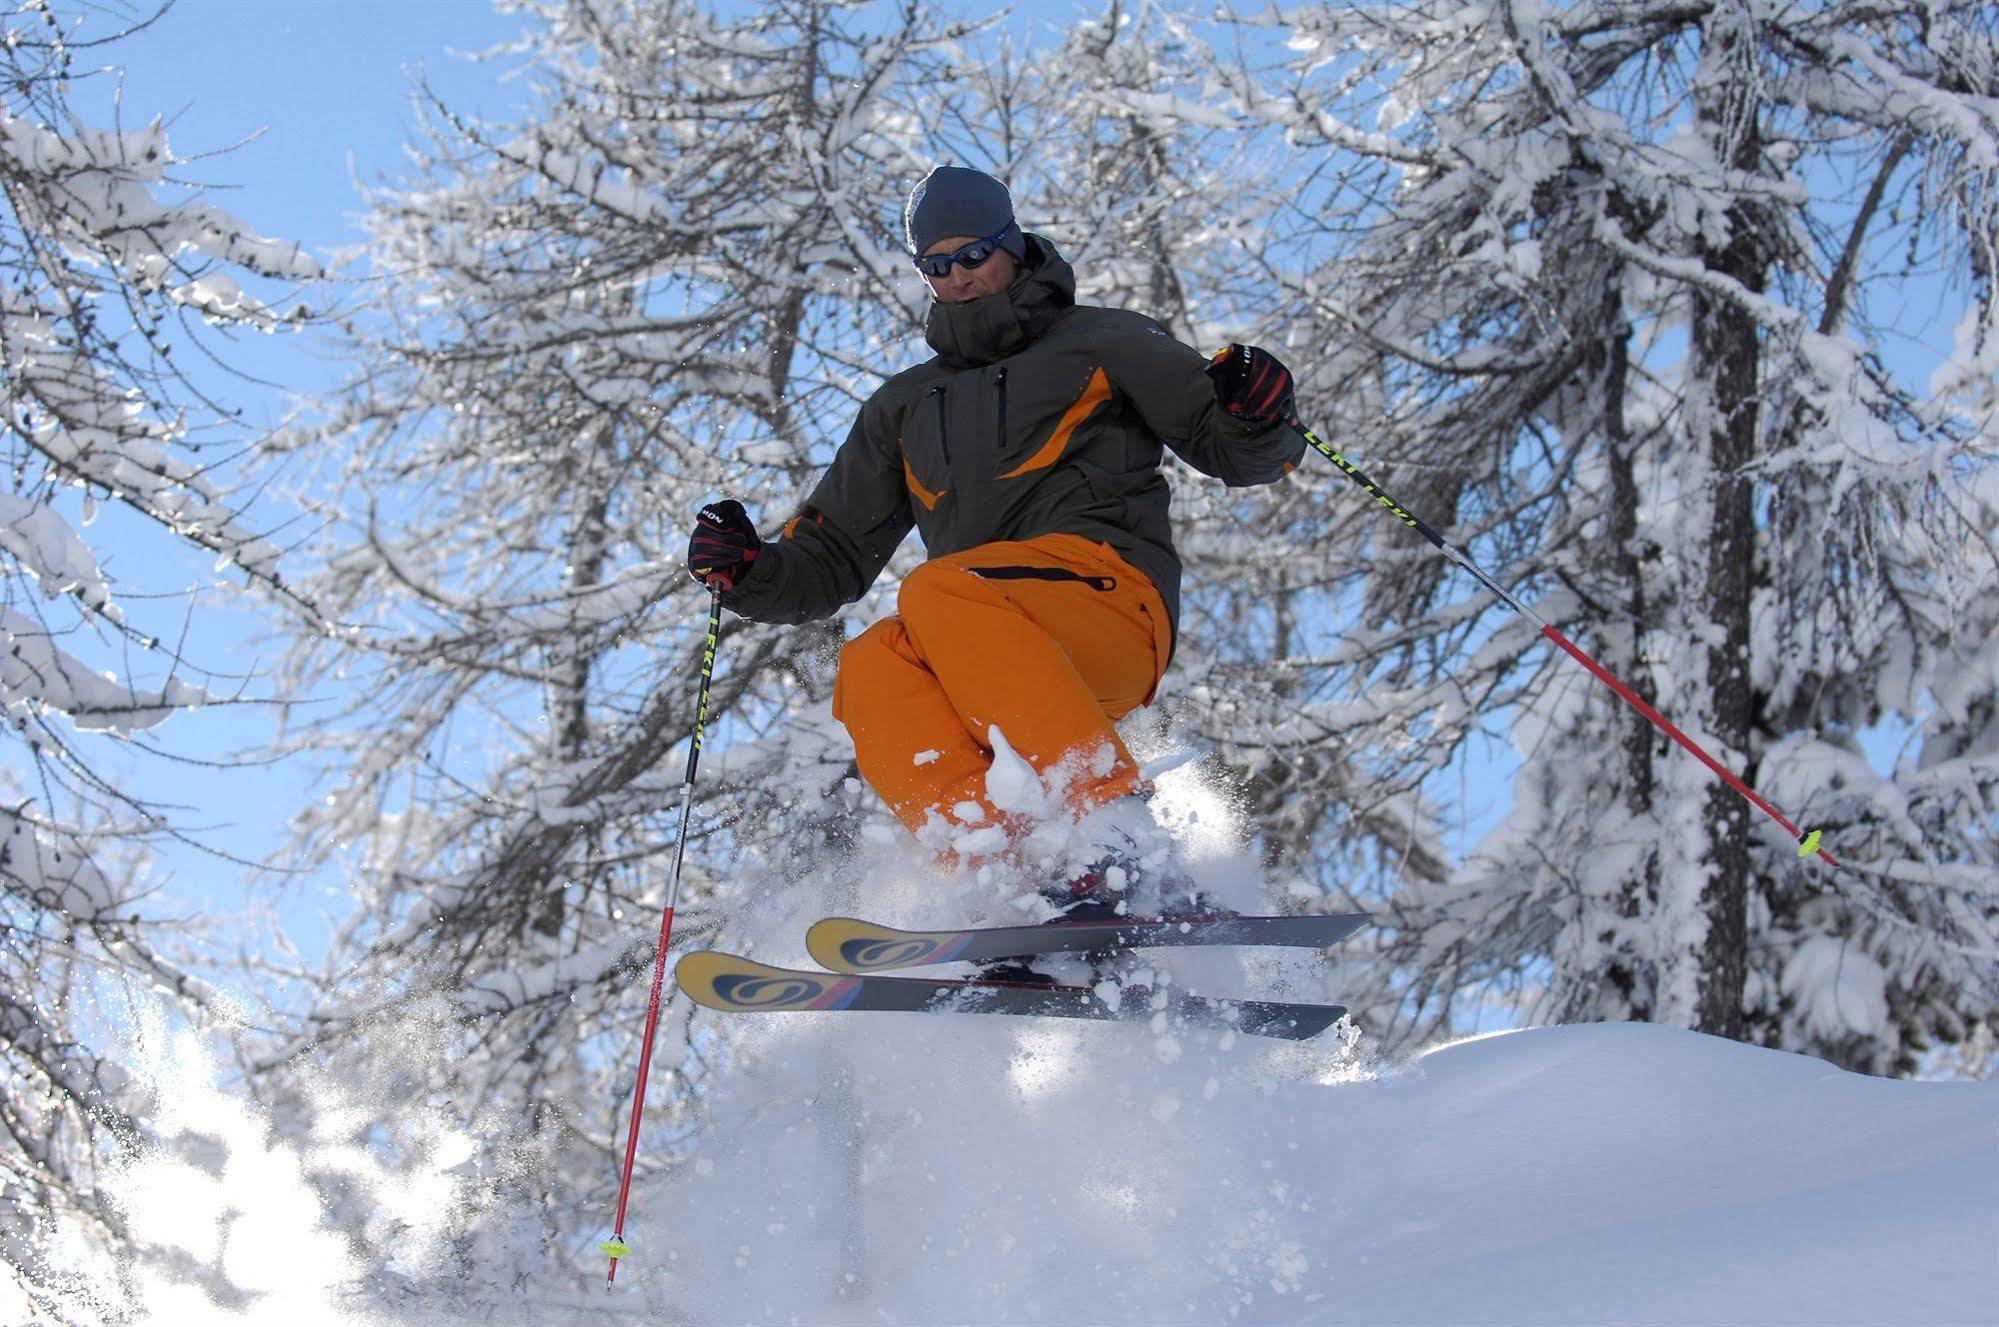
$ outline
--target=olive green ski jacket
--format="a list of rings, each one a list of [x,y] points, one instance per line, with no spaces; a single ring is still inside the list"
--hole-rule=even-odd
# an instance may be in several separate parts
[[[1305,444],[1294,428],[1242,422],[1218,408],[1204,357],[1142,314],[1074,304],[1074,271],[1046,239],[1031,234],[1021,273],[1006,290],[965,303],[934,303],[926,331],[936,357],[889,379],[873,394],[801,513],[761,551],[743,582],[723,595],[725,607],[754,620],[795,624],[829,616],[867,591],[913,524],[933,558],[991,543],[1062,533],[1103,542],[1154,583],[1177,630],[1181,565],[1170,534],[1168,484],[1160,469],[1167,447],[1196,469],[1233,487],[1274,482],[1295,466]]]

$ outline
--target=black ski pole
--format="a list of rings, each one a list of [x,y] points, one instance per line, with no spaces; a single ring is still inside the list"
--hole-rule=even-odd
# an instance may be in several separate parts
[[[1296,418],[1289,420],[1306,442],[1399,519],[1412,528],[1509,607],[1537,626],[1542,635],[1585,667],[1646,718],[1701,761],[1732,788],[1784,828],[1797,843],[1800,859],[1816,854],[1835,867],[1839,863],[1820,845],[1824,829],[1801,830],[1661,713],[1484,572],[1469,556],[1392,498],[1379,485]]]
[[[622,1169],[613,1236],[599,1245],[610,1258],[606,1289],[614,1282],[618,1261],[633,1252],[623,1236],[651,1060],[662,1004],[662,992],[673,922],[682,877],[695,777],[702,745],[721,622],[721,588],[717,584],[710,589],[710,610],[702,659],[695,717],[681,795],[678,838],[666,905],[661,919],[653,976]]]

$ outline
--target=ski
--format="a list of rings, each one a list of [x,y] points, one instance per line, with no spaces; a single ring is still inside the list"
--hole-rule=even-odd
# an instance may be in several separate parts
[[[807,948],[815,960],[833,972],[864,974],[946,962],[981,963],[996,959],[1154,947],[1233,945],[1320,948],[1335,945],[1369,922],[1367,913],[1313,916],[1194,916],[1158,919],[1124,918],[1096,921],[1055,921],[1040,924],[930,931],[900,930],[840,916],[821,920],[808,930]]]
[[[675,971],[677,985],[692,1001],[710,1008],[735,1013],[863,1011],[948,1012],[1145,1022],[1157,1015],[1262,1036],[1301,1040],[1316,1036],[1345,1014],[1344,1006],[1229,999],[1186,994],[1173,989],[1121,988],[1110,1002],[1088,987],[988,981],[895,977],[812,972],[774,967],[718,951],[696,951],[681,957]]]

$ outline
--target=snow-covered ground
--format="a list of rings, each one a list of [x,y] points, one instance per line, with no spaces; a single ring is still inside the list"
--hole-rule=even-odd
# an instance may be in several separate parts
[[[696,1161],[642,1173],[627,1232],[637,1249],[612,1290],[551,1260],[533,1223],[486,1210],[479,1238],[453,1237],[465,1174],[506,1164],[500,1146],[441,1119],[400,1170],[355,1148],[273,1140],[257,1112],[215,1090],[194,1041],[149,1028],[165,1133],[205,1140],[181,1158],[144,1160],[113,1179],[140,1234],[185,1255],[127,1282],[135,1322],[166,1324],[749,1323],[1999,1323],[1999,1084],[1916,1083],[1860,1078],[1813,1060],[1652,1026],[1571,1026],[1500,1034],[1439,1048],[1405,1063],[1375,1063],[1334,1035],[1300,1046],[1184,1029],[895,1014],[818,1014],[769,1017],[717,1091]],[[308,1174],[332,1172],[409,1232],[394,1258],[371,1263],[325,1226]],[[0,1322],[39,1321],[0,1288]],[[58,1264],[91,1267],[101,1292],[106,1268],[67,1249]],[[584,1250],[602,1231],[550,1232]],[[338,1136],[338,1089],[320,1103]]]
[[[697,1043],[711,1059],[704,1122],[685,1161],[662,1166],[672,1140],[648,1133],[625,1233],[634,1250],[607,1294],[594,1247],[610,1217],[552,1192],[545,1212],[511,1208],[527,1140],[504,1110],[472,1124],[447,1103],[408,1104],[399,1094],[437,1030],[385,1024],[371,1057],[326,1066],[279,1123],[229,1091],[211,1046],[140,1008],[131,1029],[131,1074],[153,1090],[148,1125],[163,1144],[115,1168],[107,1180],[136,1236],[170,1255],[118,1268],[78,1238],[50,1251],[48,1271],[82,1276],[71,1315],[80,1322],[437,1327],[626,1322],[708,1324],[1432,1323],[1999,1324],[1999,1083],[1902,1082],[1852,1075],[1815,1060],[1651,1025],[1572,1025],[1494,1034],[1390,1061],[1352,1024],[1300,1044],[1185,1027],[950,1015],[855,1013],[697,1016]],[[882,832],[824,870],[817,890],[753,885],[731,903],[728,943],[770,963],[805,965],[804,926],[830,907],[912,927],[1018,911],[1003,881],[969,879],[949,897],[899,837]],[[1209,993],[1315,999],[1339,970],[1309,952],[1220,949],[1156,952],[1150,975]],[[1210,832],[1221,818],[1188,775],[1160,773],[1165,816],[1208,888],[1239,909],[1260,903],[1255,867]],[[0,1325],[36,1321],[0,1278]],[[671,1090],[671,1051],[654,1065],[654,1096]]]
[[[1838,1323],[1999,1323],[1999,1085],[1899,1083],[1850,1075],[1813,1060],[1651,1026],[1577,1026],[1492,1035],[1370,1071],[1331,1055],[1129,1028],[977,1025],[911,1015],[826,1016],[796,1025],[754,1080],[737,1083],[717,1117],[729,1120],[707,1162],[658,1185],[633,1223],[649,1248],[620,1278],[674,1320],[699,1322]]]

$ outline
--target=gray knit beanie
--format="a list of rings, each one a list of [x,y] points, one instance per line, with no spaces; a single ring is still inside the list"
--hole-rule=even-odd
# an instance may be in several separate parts
[[[982,238],[1008,228],[1015,220],[1011,196],[1005,184],[983,171],[957,166],[938,166],[910,192],[905,215],[906,238],[912,253],[918,256],[942,239],[958,236]],[[1016,226],[1003,237],[1000,245],[1018,259],[1025,257],[1025,243]]]

